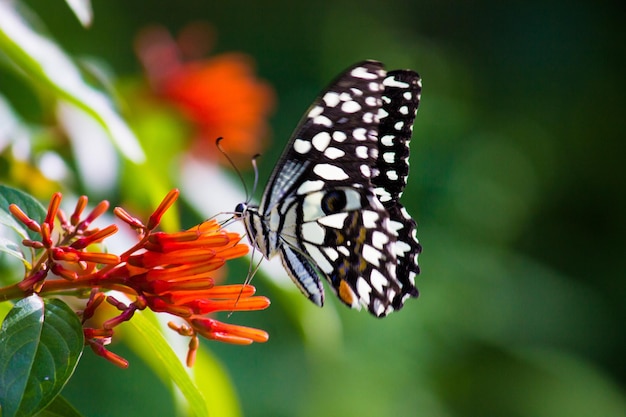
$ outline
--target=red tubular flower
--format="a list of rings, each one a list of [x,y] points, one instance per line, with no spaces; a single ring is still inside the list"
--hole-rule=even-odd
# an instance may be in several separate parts
[[[54,226],[54,219],[56,218],[60,203],[62,198],[61,193],[57,192],[57,193],[53,194],[52,198],[51,198],[46,217],[44,223],[48,224],[51,231]]]
[[[254,296],[255,288],[249,285],[216,285],[212,275],[228,260],[245,255],[249,250],[237,233],[227,232],[213,219],[182,232],[168,233],[155,231],[163,214],[177,199],[179,191],[173,190],[166,197],[145,225],[121,208],[114,209],[114,213],[138,233],[139,242],[121,255],[95,251],[93,245],[98,244],[118,230],[113,224],[102,229],[90,229],[90,224],[108,208],[108,202],[99,203],[85,218],[80,219],[87,203],[86,197],[79,198],[75,211],[68,219],[59,207],[62,196],[58,193],[53,196],[45,221],[40,225],[14,205],[9,208],[16,218],[41,235],[41,241],[26,241],[29,247],[40,250],[41,256],[27,276],[15,288],[22,296],[34,292],[44,295],[58,292],[84,294],[87,287],[91,289],[90,297],[81,313],[86,342],[94,352],[121,367],[129,366],[126,361],[106,349],[114,333],[113,329],[125,321],[131,320],[136,311],[148,308],[156,312],[166,312],[182,318],[187,324],[182,326],[169,325],[180,334],[191,338],[187,362],[192,365],[199,336],[235,344],[246,344],[267,341],[268,335],[262,330],[222,323],[204,315],[219,311],[246,311],[266,309],[270,303],[266,297]],[[105,300],[121,312],[95,328],[88,325]],[[125,293],[132,301],[128,303],[119,301],[104,292],[112,289]],[[50,234],[55,217],[61,223],[61,233]]]
[[[143,31],[137,39],[137,53],[144,66],[148,78],[156,92],[166,100],[173,104],[193,123],[197,126],[198,136],[194,153],[208,157],[215,150],[214,145],[216,137],[224,137],[223,146],[231,157],[245,157],[247,161],[250,155],[262,152],[269,130],[267,120],[274,106],[274,92],[268,85],[255,76],[251,58],[241,53],[226,53],[206,59],[199,59],[195,56],[185,62],[184,57],[188,45],[206,43],[210,35],[196,36],[190,43],[187,38],[184,46],[182,38],[177,43],[164,28],[152,27]],[[202,31],[187,31],[182,34],[197,34]]]
[[[264,342],[268,340],[268,336],[266,332],[257,329],[223,323],[208,317],[193,316],[190,321],[194,329],[201,335],[209,339],[218,340],[235,344],[250,344],[254,342]]]
[[[21,222],[32,231],[36,233],[41,233],[41,226],[35,220],[31,219],[15,204],[11,204],[9,207],[9,210],[13,216],[17,218]]]

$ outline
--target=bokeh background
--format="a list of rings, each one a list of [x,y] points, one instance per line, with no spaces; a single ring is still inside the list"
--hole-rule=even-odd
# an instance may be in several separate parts
[[[115,98],[119,111],[146,150],[148,165],[132,168],[119,154],[91,175],[80,158],[90,158],[70,137],[71,124],[55,106],[53,94],[27,80],[5,57],[0,62],[0,89],[5,111],[27,128],[23,139],[31,143],[30,157],[21,160],[11,139],[0,138],[0,179],[46,200],[58,189],[91,195],[145,213],[171,187],[183,188],[182,223],[189,226],[219,211],[233,210],[216,190],[233,189],[234,196],[243,196],[242,184],[205,143],[205,164],[216,167],[213,175],[180,175],[187,163],[184,155],[198,146],[198,136],[226,136],[210,122],[190,120],[160,87],[159,64],[141,57],[140,34],[156,27],[175,38],[189,28],[202,28],[186,42],[192,44],[191,60],[218,59],[226,54],[242,54],[266,92],[256,114],[262,121],[257,137],[234,155],[248,184],[253,183],[248,159],[260,149],[259,178],[262,186],[295,125],[316,95],[340,70],[367,57],[385,62],[389,68],[413,68],[422,75],[424,88],[412,144],[411,173],[403,201],[419,224],[418,235],[425,249],[420,257],[419,299],[409,301],[402,311],[382,320],[349,310],[331,299],[323,310],[314,307],[267,268],[252,280],[256,288],[274,302],[267,311],[233,316],[232,321],[268,330],[270,342],[244,347],[206,343],[215,366],[224,370],[230,380],[206,389],[213,402],[235,398],[236,407],[215,411],[215,415],[277,416],[626,416],[625,272],[626,232],[624,77],[623,9],[619,2],[545,1],[337,1],[298,2],[282,0],[222,2],[196,1],[93,0],[94,23],[85,30],[65,2],[29,0],[12,4],[39,21],[35,29],[45,33],[85,70],[85,79]],[[172,416],[176,414],[175,396],[122,338],[112,349],[130,359],[131,368],[121,371],[87,351],[62,395],[86,416]],[[68,173],[51,179],[37,162],[42,154],[56,154]],[[248,263],[229,264],[227,281],[240,284],[246,277]],[[205,100],[231,108],[228,88]],[[83,129],[81,141],[91,143],[90,129]],[[224,129],[238,121],[225,118]]]

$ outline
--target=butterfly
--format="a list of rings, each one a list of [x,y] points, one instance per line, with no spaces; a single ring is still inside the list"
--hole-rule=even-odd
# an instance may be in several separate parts
[[[416,236],[417,225],[399,201],[405,187],[409,171],[409,143],[421,93],[421,80],[416,72],[409,70],[386,71],[380,62],[364,61],[347,69],[319,95],[300,121],[270,177],[259,206],[241,202],[235,209],[235,215],[243,220],[250,243],[268,259],[278,254],[288,274],[304,295],[321,307],[324,303],[324,291],[321,278],[326,279],[340,300],[352,308],[364,307],[375,316],[382,317],[402,308],[407,299],[418,295],[414,277],[419,273],[418,258],[421,248]]]

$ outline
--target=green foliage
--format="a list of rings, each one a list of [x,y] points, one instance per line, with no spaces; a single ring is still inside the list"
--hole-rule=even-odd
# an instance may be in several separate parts
[[[74,312],[66,304],[59,300],[44,300],[35,295],[17,302],[5,319],[0,330],[0,400],[3,416],[9,417],[18,416],[31,416],[44,409],[58,395],[73,373],[83,350],[83,336],[82,325]]]
[[[132,327],[136,337],[133,345],[158,374],[162,374],[163,378],[174,383],[188,402],[190,410],[188,415],[199,416],[209,415],[209,408],[202,394],[193,383],[176,354],[172,349],[170,345],[157,326],[154,320],[149,320],[142,314],[136,314],[132,321],[127,324]],[[140,347],[137,343],[141,343]]]
[[[9,205],[14,204],[18,205],[24,213],[32,219],[38,222],[42,222],[46,214],[46,209],[36,200],[31,196],[19,190],[2,185],[0,185],[0,226],[5,226],[12,230],[22,239],[28,239],[37,238],[37,235],[32,231],[28,229],[21,223],[17,221],[9,211]],[[15,243],[15,241],[9,238],[0,236],[0,251],[19,259],[28,267],[30,260],[26,258],[20,246]]]
[[[138,162],[143,161],[143,153],[133,133],[112,107],[109,98],[83,81],[80,71],[69,57],[54,43],[31,28],[22,15],[18,14],[9,3],[3,2],[0,5],[0,47],[10,60],[21,69],[31,82],[46,89],[59,99],[70,103],[86,112],[102,125],[122,154],[131,160]]]
[[[43,410],[36,415],[38,417],[83,417],[69,402],[59,395]]]

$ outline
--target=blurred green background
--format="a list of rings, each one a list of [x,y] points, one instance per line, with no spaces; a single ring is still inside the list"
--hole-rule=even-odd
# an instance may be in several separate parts
[[[270,333],[270,342],[244,347],[205,343],[229,374],[244,416],[626,416],[625,267],[626,231],[624,79],[623,10],[619,2],[544,1],[481,2],[417,1],[355,1],[309,2],[244,0],[235,2],[93,0],[94,24],[85,30],[63,1],[26,1],[53,39],[72,57],[95,59],[120,86],[142,77],[143,72],[132,46],[137,33],[149,24],[160,24],[175,32],[198,19],[212,24],[217,39],[211,54],[237,50],[253,57],[259,76],[274,87],[278,101],[271,121],[271,144],[259,164],[262,185],[299,118],[318,92],[342,69],[362,59],[374,58],[393,68],[414,68],[423,78],[422,101],[414,129],[409,182],[403,201],[419,224],[418,236],[424,248],[418,285],[422,296],[383,321],[345,308],[334,300],[319,311],[296,292],[285,292],[262,276],[253,279],[258,292],[273,299],[268,311],[233,316],[232,321],[262,328]],[[86,416],[167,416],[176,413],[169,390],[123,343],[112,348],[131,360],[130,370],[119,370],[87,351],[63,395]],[[0,66],[0,93],[27,125],[54,124],[40,98],[10,66]],[[249,266],[244,261],[229,268],[229,282],[241,283]],[[203,218],[191,208],[183,210],[190,225]],[[103,196],[115,202],[123,192]],[[212,189],[211,178],[205,178],[207,193]]]

